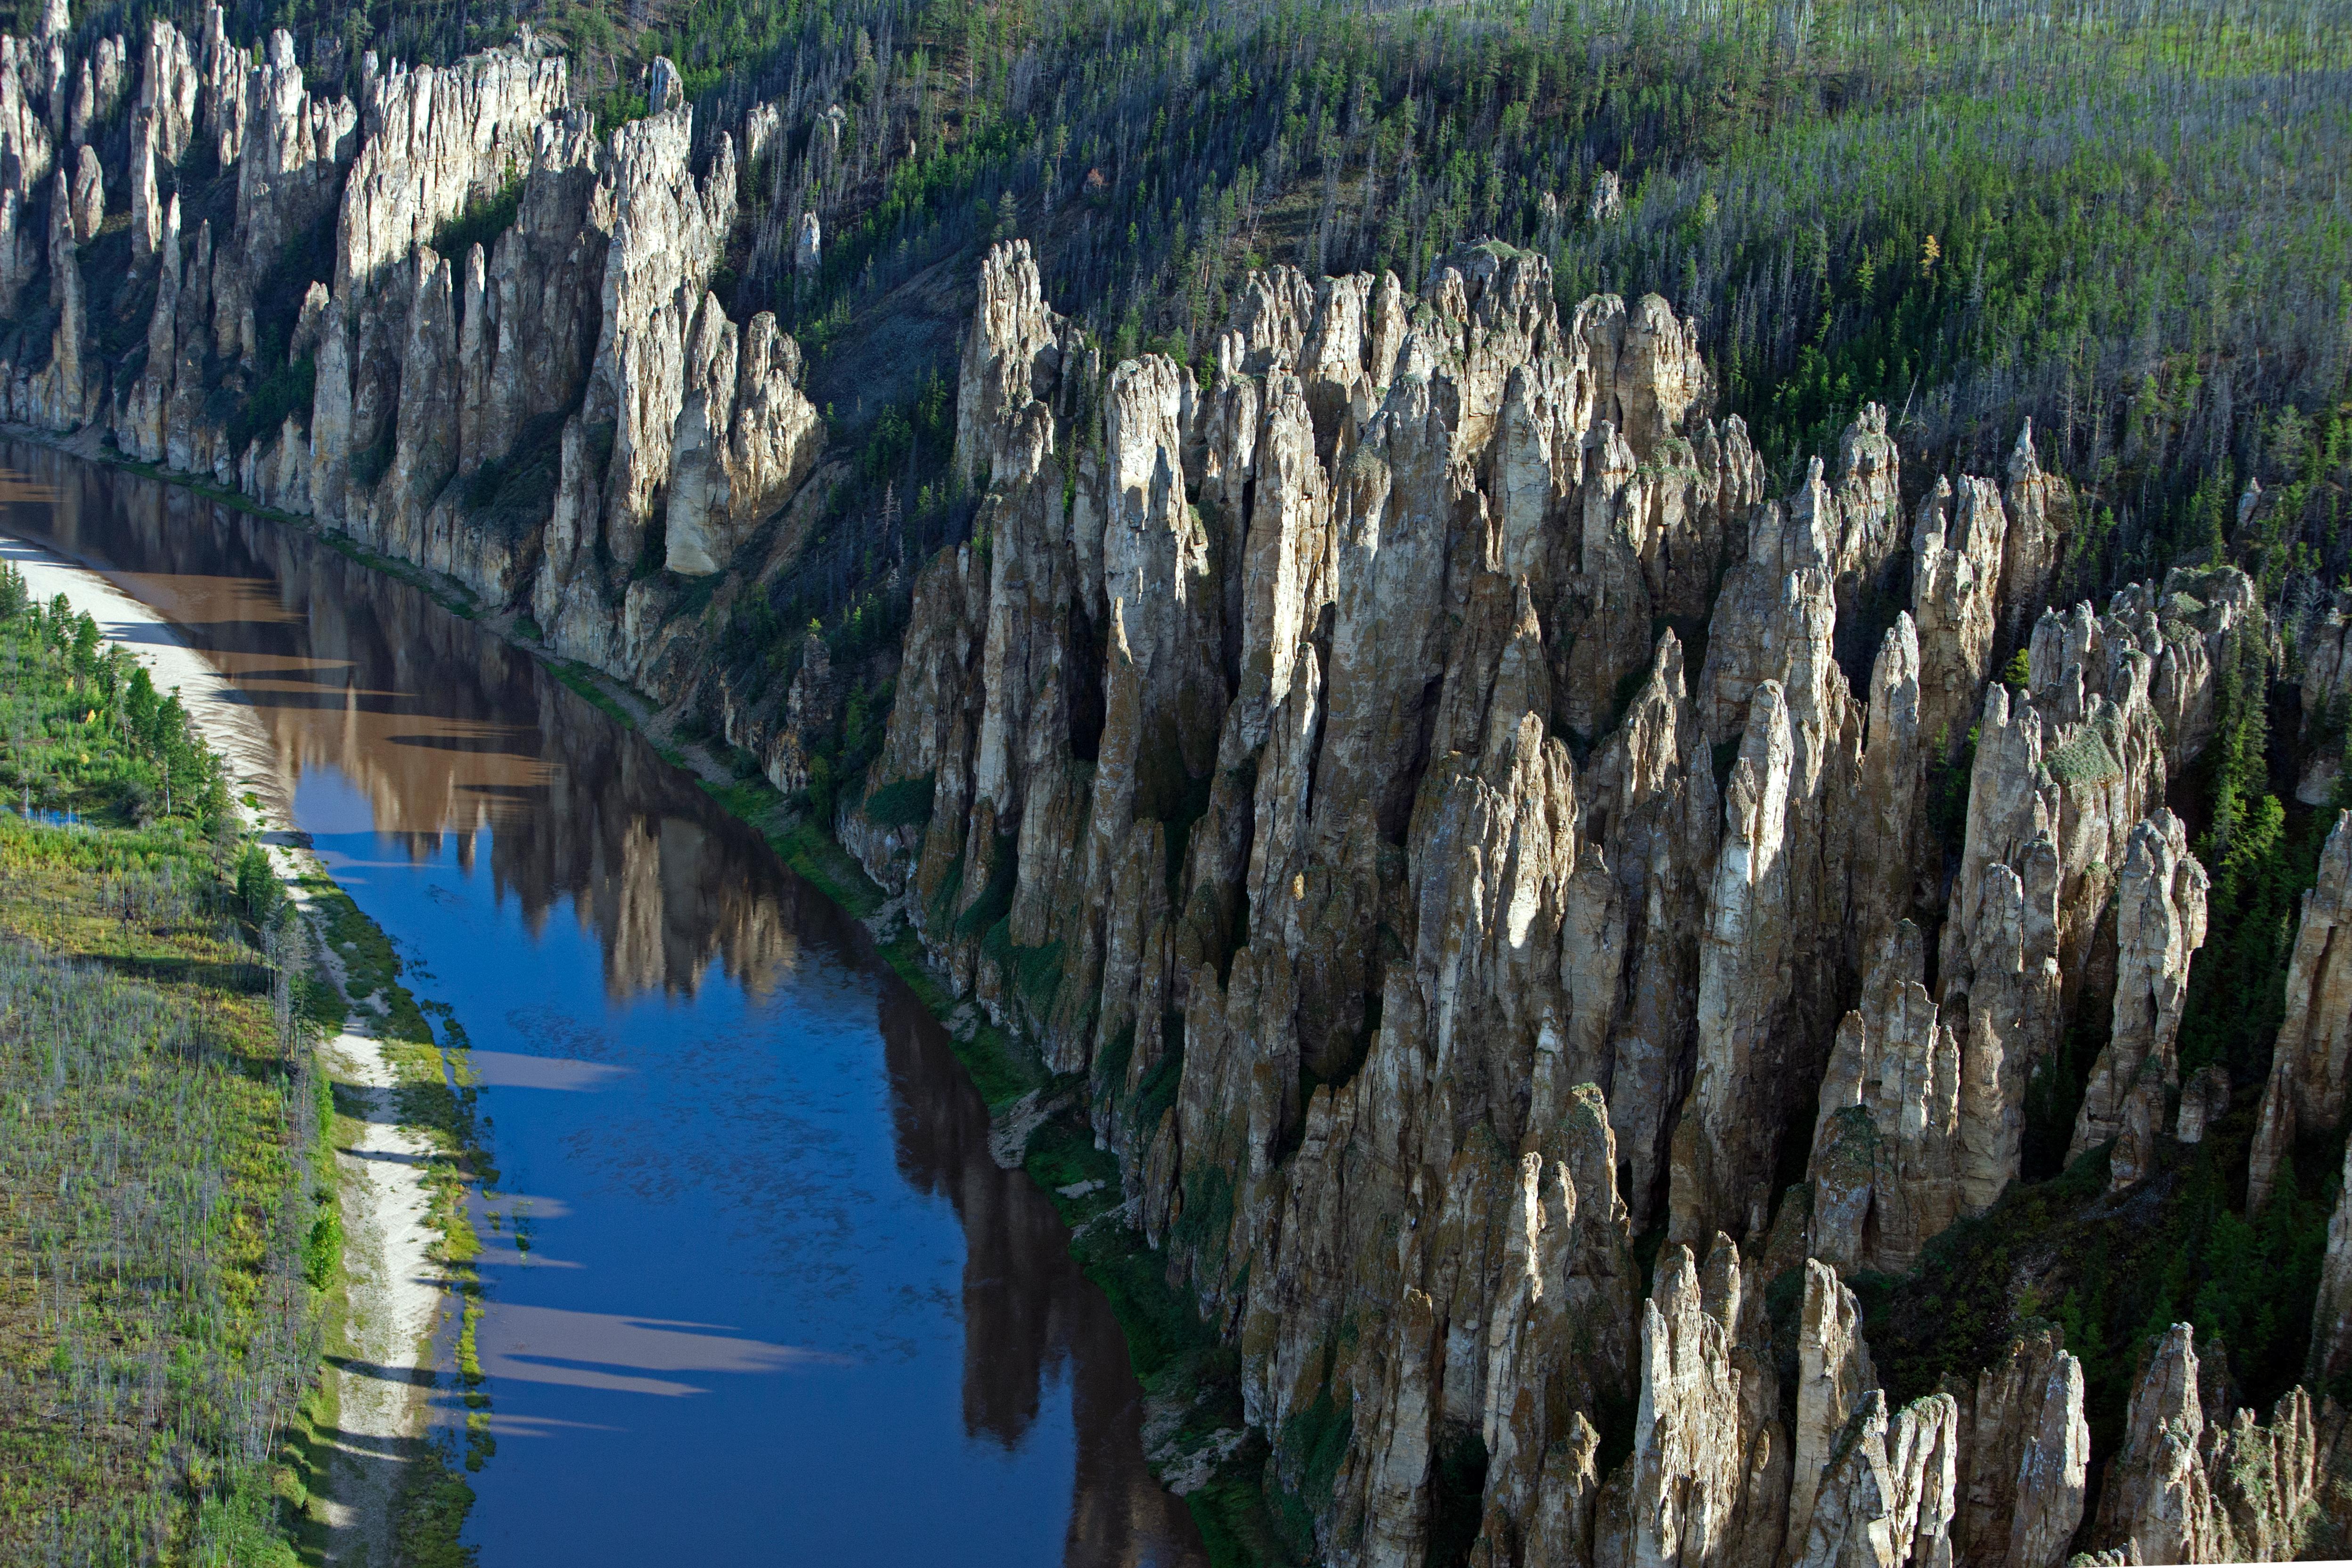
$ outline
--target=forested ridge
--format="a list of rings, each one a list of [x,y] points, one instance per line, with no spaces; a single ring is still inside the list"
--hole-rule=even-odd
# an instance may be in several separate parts
[[[1885,404],[1915,492],[1940,473],[1997,470],[2029,418],[2042,461],[2079,492],[2061,600],[2225,553],[2255,574],[2293,629],[2352,568],[2342,515],[2352,461],[2347,342],[2352,317],[2352,209],[2342,175],[2352,142],[2352,11],[2338,4],[1671,7],[1618,4],[1441,7],[1051,5],[779,8],[789,42],[760,58],[761,11],[688,12],[641,37],[705,82],[703,136],[763,100],[780,105],[782,148],[750,175],[751,198],[730,258],[736,313],[773,308],[812,353],[811,384],[859,449],[866,494],[835,503],[841,523],[737,626],[730,646],[788,674],[813,617],[855,653],[902,608],[868,586],[904,534],[921,551],[969,525],[944,474],[956,337],[908,307],[943,290],[960,306],[976,249],[1013,233],[1035,246],[1048,297],[1085,323],[1110,362],[1155,348],[1206,372],[1235,289],[1255,266],[1395,272],[1409,287],[1457,242],[1487,235],[1547,254],[1564,310],[1591,292],[1659,293],[1696,323],[1727,412],[1743,416],[1779,490],[1869,401]],[[822,265],[797,272],[792,239],[804,211],[824,227]]]
[[[2352,13],[2338,0],[1943,6],[1903,1],[1677,6],[1619,0],[1448,5],[824,0],[338,5],[232,5],[231,37],[298,28],[310,77],[336,90],[362,51],[444,61],[531,23],[572,52],[576,90],[607,123],[644,111],[642,68],[657,55],[678,63],[705,148],[760,102],[778,110],[775,146],[744,176],[747,204],[717,285],[737,316],[772,308],[815,361],[811,381],[912,511],[944,460],[928,373],[951,371],[953,309],[908,313],[908,292],[968,299],[970,264],[989,239],[1018,233],[1037,247],[1047,293],[1119,359],[1149,346],[1203,366],[1237,286],[1255,265],[1395,272],[1410,287],[1456,242],[1488,235],[1548,255],[1563,304],[1596,291],[1659,292],[1697,322],[1724,393],[1782,484],[1868,400],[1886,404],[1916,475],[1995,466],[2030,416],[2045,461],[2082,486],[2091,526],[2076,542],[2072,584],[2093,593],[2233,533],[2245,481],[2284,489],[2239,543],[2274,586],[2296,568],[2326,584],[2352,565],[2332,521],[2347,454],[2341,416],[2352,233],[2342,174],[2352,142]],[[170,14],[193,34],[199,8],[111,5],[76,13],[77,37],[95,38]],[[796,270],[794,237],[805,212],[823,227],[822,265]],[[839,610],[863,562],[848,562],[806,596]]]

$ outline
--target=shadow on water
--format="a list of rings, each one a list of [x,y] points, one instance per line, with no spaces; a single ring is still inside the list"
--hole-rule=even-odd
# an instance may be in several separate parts
[[[0,442],[10,530],[103,570],[227,673],[272,742],[299,827],[397,943],[419,995],[448,1003],[468,1035],[503,1191],[488,1197],[489,1308],[479,1338],[501,1450],[479,1475],[472,1538],[487,1564],[625,1562],[1035,1563],[1194,1564],[1203,1557],[1187,1511],[1153,1481],[1139,1450],[1140,1395],[1109,1305],[1069,1258],[1067,1235],[1045,1195],[989,1158],[987,1113],[940,1026],[873,956],[864,930],[781,865],[758,835],[528,656],[299,531],[36,446]]]

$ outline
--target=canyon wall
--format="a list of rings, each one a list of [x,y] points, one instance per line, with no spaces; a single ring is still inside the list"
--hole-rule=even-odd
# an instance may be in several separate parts
[[[1542,258],[1489,244],[1456,252],[1424,281],[1259,273],[1221,337],[1209,380],[1157,355],[1103,369],[1018,242],[991,253],[961,368],[957,467],[986,489],[977,540],[923,570],[887,741],[866,786],[929,795],[927,821],[844,816],[841,831],[961,986],[1084,1094],[1097,1142],[1119,1153],[1130,1215],[1240,1353],[1244,1403],[1330,1563],[1417,1564],[1431,1548],[1447,1453],[1476,1441],[1479,1563],[1950,1562],[2047,1568],[2074,1547],[2137,1539],[2126,1504],[2085,1522],[2094,1464],[2081,1367],[2053,1333],[2029,1327],[1996,1363],[1892,1409],[1841,1274],[1898,1274],[2021,1176],[2029,1086],[2078,1016],[2105,1024],[2068,1154],[2106,1146],[2118,1191],[2218,1113],[2177,1065],[2186,974],[2205,935],[2207,879],[2166,799],[2212,734],[2223,645],[2262,625],[2252,584],[2235,571],[2177,572],[2094,606],[2047,607],[2073,506],[2023,431],[2001,478],[1940,481],[1906,515],[1896,448],[1874,406],[1780,497],[1665,301],[1556,303]],[[2346,872],[2332,859],[2310,907],[2273,1118],[2341,1119],[2326,931]],[[2305,1489],[2269,1499],[2271,1531],[2183,1539],[2268,1550],[2310,1524]],[[1765,1288],[1801,1280],[1792,1369]],[[1349,1436],[1335,1470],[1307,1452],[1336,1410]],[[1929,819],[1937,787],[1965,800],[1940,827]],[[2308,1402],[2279,1418],[2310,1448]]]
[[[0,376],[6,417],[62,435],[87,432],[135,458],[194,475],[457,579],[488,604],[532,615],[551,649],[675,699],[699,679],[699,629],[676,608],[712,580],[722,607],[773,551],[772,517],[802,489],[825,444],[824,424],[800,388],[800,350],[766,311],[734,321],[710,287],[737,211],[739,171],[731,131],[692,169],[693,116],[672,71],[656,68],[650,113],[600,137],[571,95],[566,61],[533,34],[448,68],[362,62],[350,99],[312,96],[286,31],[249,51],[227,42],[216,6],[200,39],[152,23],[134,67],[121,39],[103,40],[69,96],[58,38],[0,47],[0,133],[15,150],[0,195],[0,290],[49,330],[18,332]],[[433,248],[504,202],[513,216],[495,234]],[[745,721],[754,748],[774,742],[781,700]],[[93,268],[120,274],[98,306],[84,276]],[[300,367],[308,385],[290,399],[272,385]],[[258,405],[279,415],[274,427],[240,429]],[[289,258],[307,247],[311,278],[289,279]],[[107,169],[100,147],[128,146],[126,163]]]

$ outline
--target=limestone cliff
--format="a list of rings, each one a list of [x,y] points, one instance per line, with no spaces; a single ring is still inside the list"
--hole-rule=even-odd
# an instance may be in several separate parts
[[[1487,1457],[1477,1562],[2058,1562],[2089,1490],[2081,1368],[2054,1342],[2028,1334],[1973,1387],[1890,1410],[1834,1270],[1900,1270],[2019,1175],[2028,1082],[2083,1009],[2111,1018],[2078,1142],[2117,1144],[2115,1180],[2136,1180],[2158,1139],[2202,1135],[2168,1113],[2184,974],[2203,936],[2205,877],[2162,802],[2212,731],[2214,661],[2254,601],[2237,574],[2185,574],[2063,614],[2043,605],[2073,503],[2021,437],[2006,481],[1939,482],[1904,528],[1899,456],[1875,408],[1784,498],[1769,500],[1740,424],[1709,418],[1707,373],[1663,300],[1555,308],[1543,260],[1493,245],[1457,251],[1422,282],[1261,272],[1240,295],[1206,380],[1153,355],[1104,372],[1017,242],[991,253],[961,360],[956,468],[984,489],[985,548],[943,553],[918,579],[897,707],[866,789],[930,794],[926,825],[843,817],[842,831],[961,985],[1085,1095],[1098,1142],[1120,1155],[1133,1221],[1241,1351],[1245,1410],[1277,1443],[1313,1410],[1348,1413],[1349,1453],[1313,1505],[1316,1551],[1338,1563],[1417,1562],[1431,1537],[1437,1455],[1474,1433]],[[1977,731],[1948,883],[1919,871],[1933,845],[1927,784]],[[1754,1271],[1805,1279],[1798,1385],[1785,1393]],[[1790,1142],[1811,1152],[1798,1228],[1775,1225],[1772,1177]],[[1632,1238],[1663,1226],[1669,1247],[1638,1310]],[[2024,686],[1987,685],[2002,645],[2029,649]],[[1633,1452],[1612,1470],[1601,1434],[1632,1407]]]
[[[133,51],[105,38],[86,60],[52,65],[53,44],[0,43],[0,134],[15,151],[0,175],[0,315],[40,288],[56,326],[0,367],[6,416],[63,434],[93,426],[130,456],[205,477],[457,579],[490,605],[531,614],[554,649],[680,700],[702,689],[701,632],[673,614],[697,577],[722,576],[731,596],[746,547],[801,494],[826,442],[824,422],[801,389],[800,350],[765,311],[735,320],[709,286],[736,211],[738,175],[729,131],[693,161],[693,110],[667,89],[655,113],[599,138],[572,100],[567,61],[525,26],[511,43],[445,68],[361,61],[343,98],[313,91],[283,30],[251,49],[230,43],[217,5],[195,37],[157,20]],[[120,242],[101,237],[109,187],[128,191],[127,277],[102,296],[133,319],[91,320],[83,252]],[[732,716],[733,738],[766,755],[790,724],[782,689]],[[513,218],[488,238],[437,254],[439,236],[509,203]],[[245,405],[299,376],[308,395],[250,425]],[[202,151],[224,174],[199,187],[183,166]],[[129,164],[108,171],[100,150],[127,144]],[[110,336],[139,345],[112,360],[100,347]]]

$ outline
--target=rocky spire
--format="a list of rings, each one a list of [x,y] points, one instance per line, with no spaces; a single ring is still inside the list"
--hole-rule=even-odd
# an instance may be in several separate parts
[[[2132,1563],[2154,1564],[2287,1561],[2302,1554],[2313,1520],[2312,1505],[2321,1482],[2320,1447],[2308,1394],[2297,1386],[2282,1398],[2268,1426],[2257,1423],[2251,1409],[2209,1422],[2200,1397],[2200,1367],[2190,1324],[2172,1325],[2154,1350],[2131,1396],[2124,1442],[2105,1479],[2095,1542]]]
[[[1863,1396],[1879,1386],[1863,1335],[1861,1305],[1829,1266],[1811,1258],[1805,1261],[1803,1300],[1797,1328],[1796,1423],[1792,1434],[1792,1465],[1784,1557],[1791,1561],[1806,1558],[1816,1526],[1816,1512],[1834,1455],[1853,1448],[1846,1440],[1849,1417],[1859,1414]],[[1855,1506],[1869,1506],[1849,1496],[1831,1503],[1832,1514],[1841,1516]],[[1822,1521],[1829,1540],[1843,1535],[1843,1520]],[[1885,1436],[1884,1398],[1875,1406],[1876,1431],[1882,1442]]]
[[[2248,1202],[2251,1213],[2264,1208],[2274,1187],[2280,1163],[2300,1136],[2330,1132],[2343,1121],[2347,1083],[2352,1078],[2352,812],[2340,812],[2322,851],[2315,885],[2305,896],[2286,981],[2284,1018],[2274,1048],[2250,1162]]]
[[[1843,1021],[1823,1081],[1811,1158],[1811,1250],[1842,1268],[1907,1273],[1925,1244],[1955,1220],[1990,1205],[2009,1178],[2002,1160],[2018,1137],[2002,1081],[2002,1035],[1992,1018],[1966,1037],[1943,1017],[1921,982],[1924,951],[1920,932],[1906,921],[1885,942],[1865,983],[1862,1006]]]
[[[1756,1398],[1762,1364],[1742,1352],[1738,1342],[1743,1307],[1738,1251],[1727,1238],[1717,1237],[1704,1275],[1687,1247],[1673,1245],[1661,1258],[1656,1288],[1641,1308],[1639,1397],[1633,1447],[1621,1503],[1604,1495],[1600,1509],[1629,1521],[1629,1562],[1637,1568],[1763,1563],[1780,1534],[1787,1473],[1783,1436],[1770,1411],[1776,1400]]]
[[[1956,1561],[1979,1568],[2053,1568],[2063,1560],[2084,1510],[2091,1437],[2083,1410],[2084,1383],[2080,1363],[2061,1348],[2056,1331],[2043,1327],[2020,1335],[1999,1362],[1982,1371],[1960,1414],[1958,1480],[1961,1502],[1955,1535]]]
[[[2190,958],[2205,939],[2207,878],[2201,866],[2189,851],[2185,826],[2169,812],[2162,809],[2135,828],[2118,889],[2116,910],[2116,977],[2110,1038],[2097,1058],[2077,1118],[2068,1159],[2125,1131],[2125,1103],[2144,1079],[2156,1085],[2159,1117],[2164,1091],[2179,1087],[2175,1044],[2185,1003]]]
[[[2073,494],[2063,479],[2045,472],[2040,465],[2030,420],[2023,426],[2007,465],[2005,497],[2009,528],[2003,542],[2000,603],[2004,607],[2003,645],[2009,647],[2021,646],[2026,632],[2047,604],[2054,588],[2065,534],[2073,528]]]
[[[1912,599],[1921,655],[1920,728],[1942,761],[1959,746],[1989,676],[1996,633],[1995,617],[2007,521],[1998,488],[1988,480],[1964,476],[1956,490],[1950,479],[1940,477],[1918,508],[1912,540]]]
[[[1950,1394],[1931,1394],[1906,1407],[1889,1423],[1885,1395],[1875,1388],[1863,1394],[1841,1433],[1822,1479],[1819,1500],[1801,1543],[1794,1542],[1783,1560],[1799,1568],[1943,1568],[1952,1561],[1951,1530],[1958,1501],[1958,1407]]]

